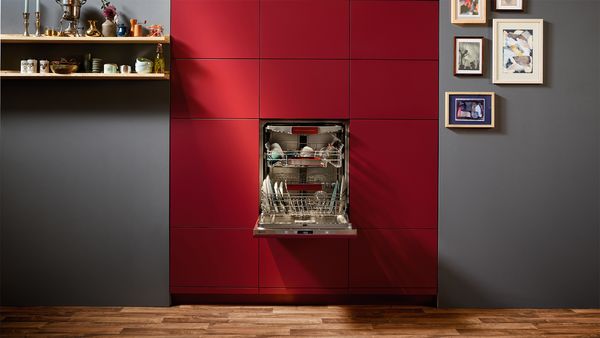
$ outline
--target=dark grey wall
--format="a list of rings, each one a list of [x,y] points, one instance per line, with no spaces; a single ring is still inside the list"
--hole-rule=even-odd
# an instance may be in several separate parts
[[[444,91],[493,91],[497,93],[497,129],[484,131],[446,129],[443,125],[443,113],[440,114],[440,138],[439,281],[441,306],[550,307],[593,307],[599,304],[600,157],[599,78],[600,41],[600,2],[593,0],[527,0],[527,12],[523,14],[490,13],[495,18],[545,18],[545,85],[491,85],[491,19],[488,25],[463,27],[450,25],[450,0],[441,0],[440,8],[440,112],[444,111]],[[455,35],[486,37],[486,75],[482,78],[457,78],[452,75],[453,39]]]
[[[1,285],[2,304],[21,305],[47,305],[68,304],[91,305],[168,305],[168,244],[169,82],[133,81],[26,81],[6,80],[1,83],[1,173],[0,177]],[[88,51],[107,60],[131,64],[137,55],[153,56],[154,46],[80,45],[64,46],[54,45],[24,46],[2,45],[2,69],[18,69],[18,59],[22,57],[45,58],[79,56]],[[163,24],[169,29],[170,0],[112,0],[125,15]],[[20,33],[22,25],[19,16],[24,2],[1,0],[2,33]],[[55,26],[61,9],[52,0],[42,0],[44,25]],[[84,17],[99,16],[100,0],[89,0],[84,7]]]

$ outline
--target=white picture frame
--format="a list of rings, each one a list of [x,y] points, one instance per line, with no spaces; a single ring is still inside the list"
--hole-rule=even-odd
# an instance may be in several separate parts
[[[524,11],[524,1],[526,0],[494,0],[494,10],[497,11]],[[512,2],[512,4],[511,4],[507,2]]]
[[[494,84],[543,84],[544,78],[544,23],[543,19],[493,19],[493,55],[492,79]]]

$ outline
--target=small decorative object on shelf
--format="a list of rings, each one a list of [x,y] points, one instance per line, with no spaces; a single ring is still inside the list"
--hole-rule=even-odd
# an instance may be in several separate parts
[[[157,47],[156,57],[154,63],[154,73],[164,73],[165,71],[165,61],[163,53],[163,45],[159,43]]]
[[[129,36],[133,37],[134,35],[134,28],[137,24],[137,20],[135,19],[130,19],[130,27]]]
[[[25,36],[29,36],[29,19],[30,13],[26,12],[23,13],[24,27],[24,31],[23,35]]]
[[[163,29],[162,25],[153,25],[149,27],[148,27],[150,31],[150,36],[153,37],[162,37],[163,35]]]
[[[35,14],[36,16],[36,29],[35,36],[38,37],[42,36],[41,29],[41,14],[38,9]]]
[[[115,6],[110,4],[110,2],[105,0],[101,0],[102,2],[102,6],[103,14],[106,20],[102,25],[102,35],[106,37],[115,37],[117,32],[117,27],[114,21],[117,15],[117,11]]]
[[[121,23],[117,25],[117,36],[120,37],[125,37],[129,36],[129,31],[124,23]]]
[[[60,21],[69,21],[68,27],[59,36],[77,37],[81,36],[77,28],[81,12],[81,8],[88,0],[61,0],[55,0],[57,4],[61,6],[63,10],[63,15]]]
[[[136,73],[145,74],[147,74],[152,73],[153,69],[153,62],[146,58],[141,57],[136,59],[135,68]]]
[[[39,61],[40,73],[49,73],[50,71],[50,62],[47,60],[41,60]]]
[[[89,26],[88,30],[85,33],[86,36],[91,37],[100,37],[103,35],[102,34],[97,28],[97,21],[95,20],[88,20]]]

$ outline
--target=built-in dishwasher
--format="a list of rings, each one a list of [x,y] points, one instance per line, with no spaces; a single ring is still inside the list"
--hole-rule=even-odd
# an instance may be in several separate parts
[[[261,126],[260,214],[253,232],[255,236],[339,236],[355,236],[356,232],[348,218],[348,141],[349,137],[348,124],[344,122],[318,122],[262,121]]]

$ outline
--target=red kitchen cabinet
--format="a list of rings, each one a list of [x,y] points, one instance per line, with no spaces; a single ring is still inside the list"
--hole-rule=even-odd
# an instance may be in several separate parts
[[[278,0],[262,0],[260,11],[260,53],[262,58],[312,58],[317,59],[322,58],[345,59],[349,58],[349,2],[345,0],[288,0],[284,1]]]
[[[438,61],[397,60],[352,60],[351,65],[351,102],[350,117],[360,119],[438,119]]]
[[[227,227],[252,229],[258,216],[259,143],[258,138],[259,120],[192,120],[174,119],[171,124],[171,226]]]
[[[353,0],[351,4],[351,58],[356,59],[438,59],[438,1],[409,1],[367,0],[363,1]]]
[[[172,16],[171,33],[173,54],[175,58],[258,58],[259,54],[259,0],[172,0],[171,5]]]
[[[258,240],[253,238],[251,230],[227,229],[179,228],[171,228],[170,246],[171,254],[170,260],[171,270],[171,287],[196,287],[219,288],[258,288]]]
[[[261,70],[260,89],[261,93],[260,106],[260,117],[278,119],[343,119],[348,118],[349,66],[348,60],[261,60]]]
[[[260,260],[259,267],[260,272],[259,277],[261,288],[311,288],[315,289],[336,288],[348,288],[348,239],[280,239],[274,238],[272,239],[261,239],[260,243],[259,256]]]
[[[399,288],[428,288],[432,289],[437,287],[437,231],[432,229],[404,229],[400,230],[382,229],[365,229],[359,232],[356,238],[350,240],[349,260],[350,264],[350,285],[351,291],[355,288],[384,288],[388,289]]]
[[[173,74],[171,82],[172,88],[172,102],[171,113],[173,117],[180,118],[258,118],[259,86],[259,60],[233,60],[229,59],[211,60],[200,60],[184,59],[173,61]]]
[[[434,120],[350,120],[350,163],[349,168],[350,184],[350,218],[354,226],[360,229],[369,228],[437,228],[438,142],[438,122]]]

